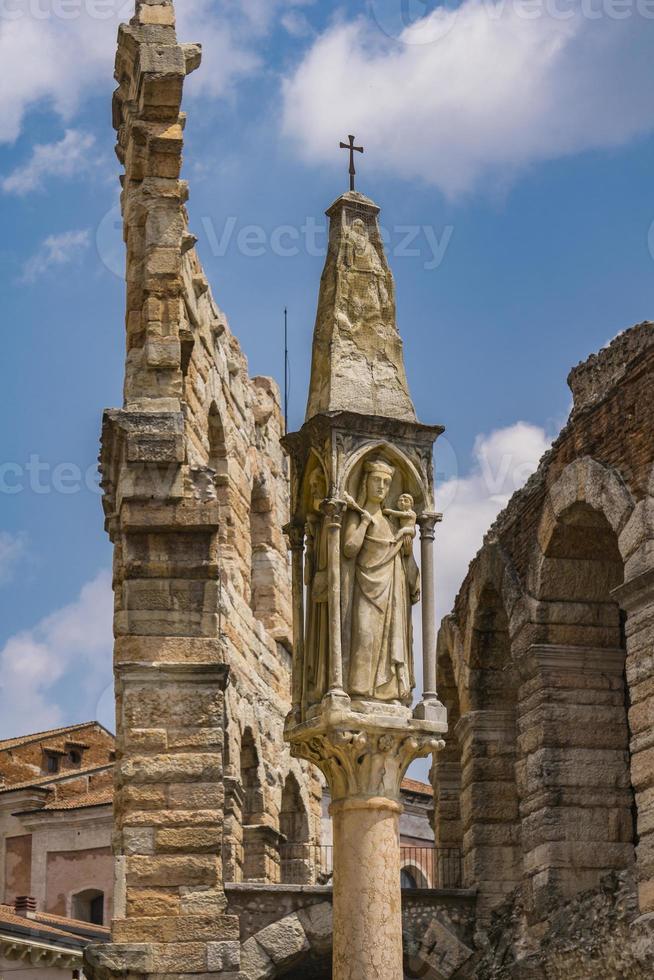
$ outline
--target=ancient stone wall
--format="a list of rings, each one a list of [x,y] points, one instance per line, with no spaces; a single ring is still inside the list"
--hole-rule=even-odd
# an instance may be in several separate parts
[[[654,742],[652,734],[654,675],[651,638],[654,621],[654,399],[654,324],[643,323],[624,333],[569,375],[575,403],[569,421],[524,489],[518,492],[487,534],[458,595],[452,615],[443,622],[438,641],[438,692],[447,706],[450,723],[447,746],[434,769],[436,840],[443,844],[459,841],[463,848],[465,884],[479,888],[478,925],[484,930],[503,901],[520,904],[528,929],[534,930],[556,909],[579,893],[594,894],[605,874],[633,872],[638,889],[637,907],[642,914],[654,910]],[[462,786],[457,806],[455,787]]]
[[[177,43],[172,2],[138,0],[134,19],[119,30],[114,109],[118,156],[125,169],[121,199],[127,255],[127,343],[124,408],[104,413],[101,462],[107,530],[114,545],[115,663],[117,698],[117,751],[114,840],[116,875],[113,946],[90,951],[88,972],[100,977],[127,969],[142,974],[218,973],[239,967],[238,921],[225,913],[223,878],[273,880],[279,876],[280,818],[284,789],[292,772],[308,838],[315,841],[320,827],[320,783],[283,748],[283,720],[290,707],[290,626],[289,569],[282,529],[287,519],[287,483],[279,441],[283,429],[277,388],[269,378],[249,378],[246,359],[210,291],[188,229],[187,186],[180,178],[185,117],[180,111],[184,77],[200,65],[200,47]]]

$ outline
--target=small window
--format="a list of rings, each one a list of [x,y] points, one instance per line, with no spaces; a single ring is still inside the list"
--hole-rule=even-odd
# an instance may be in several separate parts
[[[72,914],[75,919],[98,925],[102,925],[104,921],[104,893],[101,891],[90,889],[81,892],[73,896],[72,905]]]
[[[59,769],[59,759],[56,755],[46,754],[46,771],[51,774],[58,773]]]
[[[77,766],[81,764],[82,759],[82,755],[80,751],[76,749],[71,749],[69,753],[69,760],[72,765]]]

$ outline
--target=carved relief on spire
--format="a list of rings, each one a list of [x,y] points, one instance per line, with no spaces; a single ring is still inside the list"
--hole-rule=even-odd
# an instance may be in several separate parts
[[[394,280],[386,259],[377,218],[380,209],[370,199],[356,192],[348,192],[340,197],[326,212],[330,220],[329,246],[321,283],[313,342],[311,381],[306,416],[307,420],[318,414],[336,411],[346,411],[412,421],[417,419],[409,392],[404,365],[402,343],[396,324]]]

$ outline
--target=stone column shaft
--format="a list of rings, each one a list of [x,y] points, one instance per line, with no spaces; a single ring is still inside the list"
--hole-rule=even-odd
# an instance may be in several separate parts
[[[304,528],[295,524],[291,524],[286,527],[290,543],[292,558],[293,663],[292,672],[292,712],[298,721],[300,720],[304,681]]]
[[[334,945],[333,958],[334,978],[342,980],[401,980],[403,972],[399,831],[400,804],[385,798],[358,799],[337,800],[330,808],[334,832]]]
[[[341,527],[342,517],[346,506],[344,502],[336,500],[328,500],[323,503],[323,511],[325,515],[328,540],[328,575],[329,585],[328,604],[330,647],[329,668],[329,695],[344,696],[341,633],[341,577],[340,573],[341,555]]]
[[[441,515],[423,514],[418,520],[420,528],[421,554],[422,602],[423,674],[423,701],[433,701],[437,699],[436,688],[436,641],[434,552],[435,526]]]
[[[438,699],[436,679],[437,671],[436,648],[434,552],[435,525],[442,520],[442,514],[424,513],[416,519],[420,527],[421,549],[421,597],[423,672],[423,692],[422,699],[414,709],[414,717],[445,724],[446,720],[446,711]]]

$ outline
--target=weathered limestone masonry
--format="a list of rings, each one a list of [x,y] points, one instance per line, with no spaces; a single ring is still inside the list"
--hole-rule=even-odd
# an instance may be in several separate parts
[[[246,361],[211,295],[186,222],[187,186],[180,178],[184,117],[180,112],[184,78],[201,64],[199,46],[177,43],[171,0],[138,0],[133,20],[119,29],[114,109],[118,157],[124,165],[122,203],[127,259],[127,357],[123,408],[104,413],[101,460],[106,526],[114,545],[115,669],[117,692],[117,751],[114,841],[116,880],[112,945],[89,949],[86,971],[90,977],[129,976],[171,980],[191,974],[236,976],[240,954],[238,919],[225,914],[223,879],[278,880],[282,825],[301,825],[305,842],[319,839],[320,785],[307,764],[291,758],[283,742],[283,719],[289,710],[291,629],[290,578],[282,529],[288,514],[287,483],[279,440],[283,432],[278,393],[270,378],[248,378]],[[288,820],[289,798],[301,820]]]
[[[319,766],[329,783],[334,831],[334,912],[333,973],[335,980],[401,980],[403,973],[399,835],[400,785],[409,762],[440,749],[447,719],[436,694],[432,547],[438,515],[434,512],[433,443],[443,428],[418,424],[406,381],[401,340],[396,324],[394,281],[384,253],[378,222],[379,207],[364,195],[351,191],[338,198],[327,212],[330,219],[329,247],[319,293],[307,414],[302,430],[283,439],[291,459],[292,517],[288,530],[293,556],[294,639],[293,706],[285,732],[295,755]],[[415,685],[411,607],[422,597],[424,665],[423,700],[412,713],[412,696]],[[421,571],[412,554],[418,526],[420,530]]]
[[[478,919],[480,938],[489,927],[487,956],[477,965],[476,977],[635,977],[651,975],[654,941],[654,655],[654,324],[647,322],[630,329],[570,373],[574,401],[571,417],[536,472],[490,529],[457,597],[453,614],[443,621],[438,640],[438,687],[452,723],[434,769],[436,843],[463,846],[465,885],[479,888]],[[493,909],[502,911],[491,927]]]

